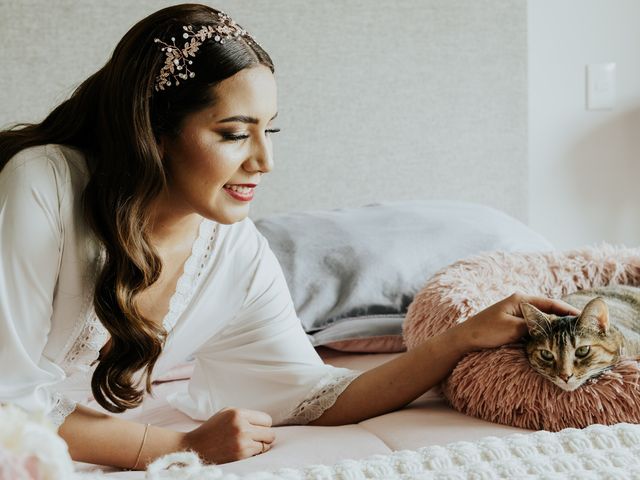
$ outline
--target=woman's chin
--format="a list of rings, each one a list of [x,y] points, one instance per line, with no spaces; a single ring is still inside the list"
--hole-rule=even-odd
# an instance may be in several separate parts
[[[211,212],[207,215],[202,215],[218,223],[228,225],[236,223],[242,221],[247,218],[249,212],[249,208],[230,208],[218,209],[214,212]]]

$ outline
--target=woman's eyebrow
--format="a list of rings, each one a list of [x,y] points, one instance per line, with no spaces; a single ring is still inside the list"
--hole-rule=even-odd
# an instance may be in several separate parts
[[[223,119],[217,122],[218,123],[235,122],[239,122],[255,124],[259,123],[259,120],[257,118],[243,115],[236,115],[238,116],[234,116]],[[276,118],[279,112],[275,112],[277,113],[269,120],[272,120]]]

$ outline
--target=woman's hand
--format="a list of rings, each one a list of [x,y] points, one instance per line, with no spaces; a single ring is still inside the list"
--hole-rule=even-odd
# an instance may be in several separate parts
[[[527,333],[527,329],[520,306],[523,303],[529,303],[545,313],[554,314],[561,316],[572,315],[578,315],[580,311],[563,301],[534,296],[530,296],[520,293],[515,293],[510,296],[478,313],[462,323],[453,328],[457,330],[458,339],[468,351],[496,347],[504,344],[517,342]]]
[[[266,413],[258,411],[238,408],[225,408],[211,417],[199,427],[184,435],[183,448],[196,451],[206,462],[220,464],[239,460],[268,451],[275,439],[275,433],[272,424],[272,418]]]

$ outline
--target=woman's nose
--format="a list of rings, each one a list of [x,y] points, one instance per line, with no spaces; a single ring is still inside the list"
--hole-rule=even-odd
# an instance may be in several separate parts
[[[273,155],[272,151],[269,147],[260,158],[260,170],[264,173],[270,172],[273,168]]]
[[[246,163],[245,169],[252,171],[259,171],[265,173],[270,172],[273,168],[273,154],[271,144],[266,140],[257,142],[250,159]]]

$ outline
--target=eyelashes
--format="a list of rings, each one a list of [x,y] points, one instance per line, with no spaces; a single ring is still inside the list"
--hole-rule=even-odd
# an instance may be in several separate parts
[[[243,135],[226,134],[222,133],[221,135],[225,141],[237,141],[245,139],[249,137],[250,136],[245,134]],[[265,133],[271,134],[280,132],[281,128],[272,128],[274,129],[269,129],[265,130]]]

